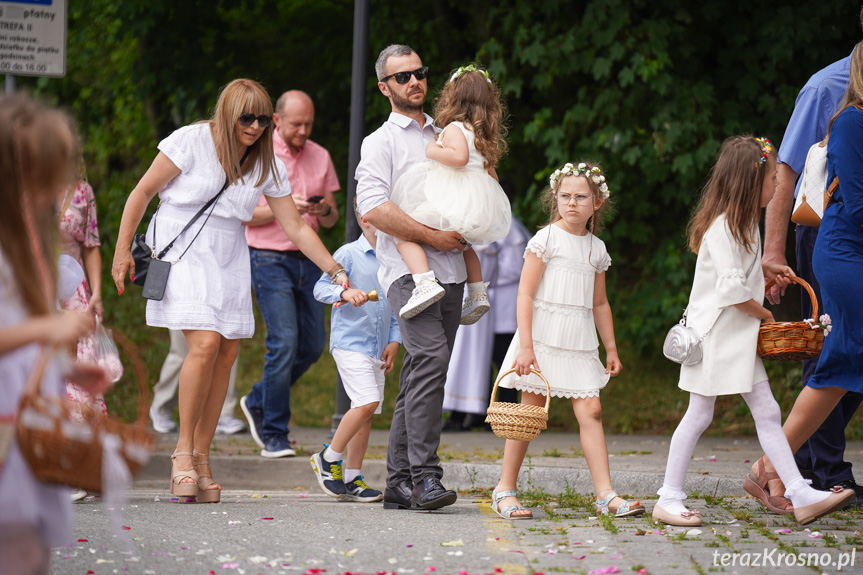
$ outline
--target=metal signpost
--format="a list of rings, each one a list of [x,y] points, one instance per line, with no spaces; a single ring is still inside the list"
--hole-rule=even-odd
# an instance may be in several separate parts
[[[7,93],[14,93],[16,85],[15,78],[18,75],[30,76],[63,77],[66,72],[66,46],[67,0],[14,0],[0,2],[0,73],[5,74]]]

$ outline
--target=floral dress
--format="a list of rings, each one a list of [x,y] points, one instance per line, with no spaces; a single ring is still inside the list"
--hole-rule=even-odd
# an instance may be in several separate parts
[[[69,204],[60,216],[59,227],[61,231],[61,252],[74,258],[84,269],[83,248],[96,247],[100,245],[97,223],[96,205],[93,191],[88,182],[81,180],[74,190],[69,190],[63,200],[63,205]],[[92,396],[66,379],[66,388],[72,420],[81,422],[85,410],[91,410],[98,414],[103,414],[107,412],[104,400],[101,395]],[[60,300],[61,310],[88,311],[91,295],[91,291],[85,273],[85,278],[72,297]],[[77,347],[77,361],[96,363],[93,351],[94,343],[92,335],[79,339]],[[68,193],[73,194],[70,200]]]

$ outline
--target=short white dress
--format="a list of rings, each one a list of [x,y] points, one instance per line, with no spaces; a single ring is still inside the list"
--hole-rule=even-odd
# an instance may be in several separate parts
[[[591,233],[581,236],[570,234],[556,225],[550,225],[539,231],[528,243],[525,253],[532,252],[542,259],[546,267],[533,302],[533,349],[543,375],[549,382],[552,396],[568,398],[598,397],[610,377],[600,359],[598,349],[599,343],[593,313],[593,303],[595,275],[606,271],[612,263],[604,243]],[[545,395],[547,389],[541,379],[532,373],[527,376],[517,376],[513,373],[503,379],[499,386]],[[503,369],[511,369],[520,348],[520,337],[517,330],[503,362]]]
[[[254,187],[261,170],[259,165],[242,180],[228,187],[216,203],[208,220],[206,211],[177,241],[163,259],[173,262],[163,300],[147,302],[146,325],[177,330],[197,330],[216,331],[228,339],[249,338],[254,334],[250,261],[242,223],[251,219],[255,207],[262,193],[271,197],[281,197],[290,194],[290,186],[284,164],[276,160],[278,183],[271,176],[259,187]],[[147,233],[147,243],[153,247],[154,231],[157,252],[176,237],[202,206],[220,191],[225,181],[225,175],[218,158],[209,123],[200,123],[180,128],[159,143],[158,147],[182,172],[159,192],[161,205],[151,221]],[[200,234],[183,257],[176,261],[200,230]]]
[[[759,319],[733,307],[751,299],[762,305],[765,293],[765,282],[760,260],[760,230],[753,231],[757,241],[748,246],[741,245],[733,238],[724,213],[713,221],[704,236],[697,258],[694,278],[687,311],[687,325],[700,334],[707,334],[702,342],[703,358],[698,364],[681,366],[679,386],[683,390],[706,396],[716,396],[751,392],[754,385],[768,379],[761,357],[757,354],[757,341],[761,323]]]
[[[460,122],[452,122],[443,130],[460,129],[467,140],[469,152],[468,164],[460,168],[451,168],[434,161],[422,162],[413,166],[400,177],[393,188],[390,198],[398,207],[418,222],[438,230],[459,232],[471,244],[486,244],[502,239],[509,231],[511,220],[511,207],[508,199],[497,181],[489,175],[484,167],[485,159],[475,148],[475,133]]]

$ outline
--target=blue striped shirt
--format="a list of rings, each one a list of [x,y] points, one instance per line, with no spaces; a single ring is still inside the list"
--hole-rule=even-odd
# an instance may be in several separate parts
[[[344,245],[333,254],[333,258],[345,269],[353,286],[366,292],[376,289],[379,295],[379,302],[370,301],[359,307],[355,307],[348,303],[332,310],[329,349],[337,348],[347,351],[359,352],[374,358],[380,358],[387,344],[397,342],[401,343],[400,332],[395,315],[386,299],[378,279],[378,271],[379,265],[373,248],[364,235],[357,240]],[[339,285],[332,285],[328,274],[324,273],[314,286],[314,296],[319,302],[332,304],[340,301],[343,287]]]

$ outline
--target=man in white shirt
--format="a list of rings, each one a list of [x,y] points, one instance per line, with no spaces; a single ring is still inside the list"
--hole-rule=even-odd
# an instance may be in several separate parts
[[[430,229],[416,222],[388,199],[397,179],[414,164],[426,160],[425,146],[434,140],[437,132],[432,118],[423,112],[427,91],[427,69],[415,51],[405,45],[391,45],[381,52],[375,66],[380,92],[390,100],[392,113],[380,128],[363,140],[360,163],[356,169],[358,212],[379,230],[376,254],[380,265],[379,278],[392,309],[399,309],[406,303],[415,287],[413,279],[394,242],[395,237],[423,244],[432,271],[445,291],[443,298],[412,318],[398,320],[406,352],[400,377],[400,390],[396,403],[387,452],[388,475],[384,501],[384,509],[435,509],[455,503],[457,494],[441,485],[442,470],[437,452],[440,440],[442,404],[447,370],[460,318],[466,272],[462,252],[469,244],[457,233]]]

